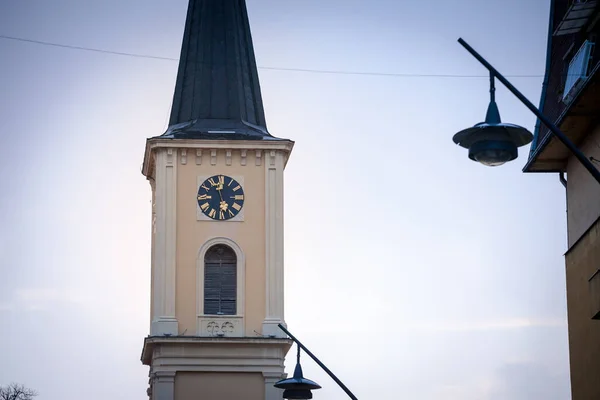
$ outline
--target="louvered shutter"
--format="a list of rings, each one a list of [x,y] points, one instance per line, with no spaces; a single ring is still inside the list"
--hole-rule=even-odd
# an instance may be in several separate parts
[[[236,269],[237,265],[230,262],[228,263],[222,263],[221,268],[221,312],[226,315],[236,315],[236,296],[237,288]]]
[[[237,306],[236,301],[237,293],[237,261],[236,256],[232,249],[227,246],[221,245],[217,245],[210,248],[205,255],[204,272],[204,314],[211,315],[236,315]]]
[[[204,314],[218,314],[219,310],[220,294],[220,262],[205,262],[204,281]]]

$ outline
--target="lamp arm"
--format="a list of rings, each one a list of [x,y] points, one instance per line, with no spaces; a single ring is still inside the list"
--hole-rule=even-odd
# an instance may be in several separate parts
[[[550,130],[573,154],[596,180],[600,185],[600,172],[593,164],[561,130],[557,127],[545,116],[521,93],[501,74],[488,62],[467,43],[461,37],[457,41],[491,73],[534,114],[545,124]]]
[[[309,350],[295,337],[281,324],[278,324],[279,328],[289,336],[298,346],[298,347],[303,349],[323,370],[341,387],[350,398],[354,400],[358,400],[357,398],[328,368]]]

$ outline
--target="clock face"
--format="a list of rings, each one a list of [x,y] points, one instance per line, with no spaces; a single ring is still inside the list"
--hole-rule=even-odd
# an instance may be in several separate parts
[[[205,180],[199,187],[197,197],[198,204],[203,214],[214,220],[227,220],[236,216],[242,208],[244,203],[244,192],[242,186],[233,178],[223,175],[215,175]]]

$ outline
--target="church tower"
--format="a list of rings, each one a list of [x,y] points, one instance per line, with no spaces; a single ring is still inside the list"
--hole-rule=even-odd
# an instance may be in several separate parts
[[[277,325],[284,324],[283,267],[283,172],[293,146],[293,141],[274,137],[267,131],[245,0],[190,0],[169,126],[165,134],[147,139],[144,157],[143,172],[152,187],[151,321],[150,334],[144,341],[141,361],[150,367],[148,394],[151,400],[227,400],[231,399],[268,400],[281,399],[282,393],[272,385],[284,376],[284,358],[292,343]]]

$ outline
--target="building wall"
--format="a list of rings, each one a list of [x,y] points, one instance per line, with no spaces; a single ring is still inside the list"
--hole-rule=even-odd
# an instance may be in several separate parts
[[[573,400],[600,399],[600,380],[597,375],[600,370],[600,321],[592,320],[593,310],[593,294],[590,289],[589,279],[600,269],[600,243],[598,218],[600,217],[600,186],[578,160],[571,156],[567,164],[567,217],[568,251],[565,255],[570,364],[572,396]],[[546,116],[555,122],[565,112],[577,112],[576,106],[569,108],[562,100],[569,64],[585,40],[596,41],[600,30],[597,13],[590,18],[588,25],[578,33],[552,37],[551,61],[547,91],[543,111]],[[576,143],[586,156],[600,159],[600,125],[588,133],[583,143]],[[552,0],[554,14],[552,32],[558,26],[572,2],[567,0]],[[593,51],[589,65],[589,71],[593,70],[600,62],[600,52]],[[539,144],[549,133],[547,127],[540,130]]]
[[[600,185],[584,167],[579,161],[572,156],[569,160],[567,167],[568,191],[567,189],[568,244],[569,248],[582,237],[582,236],[600,215]],[[591,133],[586,140],[580,147],[584,154],[589,157],[593,157],[600,160],[600,124]],[[600,169],[600,164],[596,163],[596,167]]]
[[[265,400],[265,382],[262,373],[230,373],[178,372],[175,377],[175,393],[174,400]],[[231,384],[235,381],[235,385]]]
[[[571,156],[567,164],[567,217],[568,251],[565,255],[570,367],[572,400],[600,399],[600,380],[597,375],[600,370],[600,321],[592,320],[594,296],[590,290],[589,280],[600,267],[600,242],[598,217],[600,217],[600,186],[578,160]],[[588,26],[580,32],[575,34],[553,37],[552,60],[548,90],[544,111],[546,115],[555,120],[567,109],[562,100],[564,86],[569,63],[584,41],[588,39],[595,41],[600,25],[596,23],[595,26]],[[576,143],[586,156],[600,159],[600,125],[589,132],[583,143]],[[555,0],[555,27],[564,15],[567,3],[565,0]],[[600,60],[599,53],[594,51],[589,67],[591,71]]]
[[[198,297],[197,286],[201,279],[203,261],[199,251],[203,244],[212,238],[219,237],[229,238],[239,246],[245,255],[245,299],[238,299],[238,304],[243,304],[245,309],[238,312],[244,317],[246,336],[255,331],[260,332],[265,315],[265,167],[263,162],[257,165],[255,152],[248,152],[245,165],[241,165],[240,151],[231,151],[231,161],[227,161],[225,150],[219,150],[216,155],[216,160],[211,160],[210,151],[204,151],[201,165],[197,165],[194,153],[184,165],[179,162],[177,174],[177,228],[176,307],[176,314],[179,325],[179,331],[194,335],[197,329],[198,306],[202,307],[202,299]],[[208,177],[221,174],[233,177],[242,183],[245,197],[243,208],[244,221],[217,221],[197,220],[197,206],[198,176]]]
[[[592,301],[594,297],[590,291],[590,285],[588,281],[600,267],[600,222],[597,221],[566,255],[566,271],[570,360],[572,400],[583,400],[600,399],[600,380],[598,376],[600,369],[600,321],[591,319],[595,306]]]
[[[572,398],[574,400],[600,399],[600,380],[597,375],[600,370],[600,321],[592,320],[593,310],[593,294],[590,290],[589,279],[600,269],[600,189],[600,185],[582,165],[572,156],[567,164],[567,195],[568,251],[565,257],[566,265],[566,274],[569,344]],[[600,126],[599,124],[579,147],[586,156],[600,159]]]

